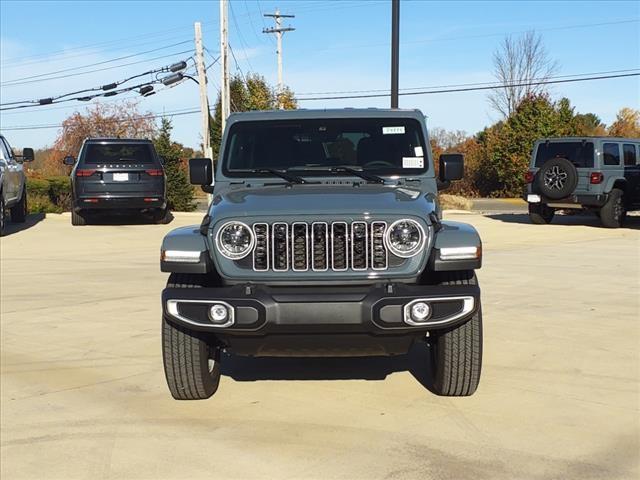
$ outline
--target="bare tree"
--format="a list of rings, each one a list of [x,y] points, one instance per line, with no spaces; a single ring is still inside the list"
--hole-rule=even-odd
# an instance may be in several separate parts
[[[523,99],[530,95],[542,93],[546,90],[545,85],[536,85],[535,83],[547,80],[558,71],[559,66],[557,62],[550,59],[542,41],[541,36],[533,31],[529,31],[518,38],[506,37],[500,46],[494,53],[493,59],[495,76],[503,87],[492,91],[489,95],[489,100],[494,109],[501,113],[505,117],[510,116]]]

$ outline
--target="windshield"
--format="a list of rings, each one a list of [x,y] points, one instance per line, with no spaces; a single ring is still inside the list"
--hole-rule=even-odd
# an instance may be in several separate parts
[[[224,175],[235,177],[246,175],[247,171],[270,169],[295,171],[299,175],[321,175],[334,167],[347,167],[338,172],[350,176],[349,169],[378,173],[383,175],[406,174],[416,175],[425,172],[429,165],[425,158],[426,150],[420,123],[412,119],[376,119],[359,118],[355,119],[334,119],[239,122],[232,125],[223,162]]]
[[[573,141],[575,142],[554,142],[540,143],[537,150],[535,164],[536,167],[541,167],[547,160],[559,157],[569,159],[577,168],[592,168],[594,165],[594,146],[593,142]]]
[[[120,144],[116,143],[96,144],[87,144],[84,156],[84,162],[88,164],[110,164],[117,163],[121,164],[125,163],[130,164],[146,164],[153,163],[153,155],[149,144]]]

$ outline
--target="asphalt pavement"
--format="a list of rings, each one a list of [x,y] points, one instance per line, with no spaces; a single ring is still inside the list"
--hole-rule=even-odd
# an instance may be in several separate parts
[[[479,275],[484,309],[484,364],[479,390],[470,398],[444,398],[431,394],[426,347],[418,346],[407,356],[394,358],[320,359],[254,359],[225,356],[219,393],[204,402],[173,401],[165,385],[160,348],[160,292],[168,276],[159,271],[159,246],[164,233],[177,226],[199,223],[200,215],[176,214],[170,225],[147,225],[134,222],[72,228],[68,215],[33,217],[23,226],[12,225],[0,244],[1,273],[0,312],[0,478],[5,479],[306,479],[635,479],[640,477],[640,217],[633,217],[628,228],[605,230],[594,217],[560,216],[549,226],[530,225],[525,214],[493,213],[485,216],[470,213],[445,216],[474,224],[482,236],[485,258]]]

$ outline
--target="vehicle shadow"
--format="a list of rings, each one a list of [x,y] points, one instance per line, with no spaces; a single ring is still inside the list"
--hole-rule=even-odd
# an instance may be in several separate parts
[[[429,349],[424,343],[416,343],[407,354],[391,357],[265,357],[257,358],[225,354],[221,360],[221,369],[222,375],[228,376],[237,381],[286,380],[383,380],[392,373],[407,371],[425,388],[434,394],[432,368]]]
[[[94,226],[112,226],[135,225],[143,225],[156,224],[150,214],[141,214],[137,213],[135,214],[98,214],[88,217],[87,225]],[[176,218],[169,212],[164,220],[158,223],[165,224],[169,224]]]
[[[605,229],[600,220],[595,214],[574,214],[570,215],[555,215],[550,225],[564,225],[569,226],[576,225],[587,226]],[[493,214],[486,214],[483,216],[507,223],[532,224],[529,218],[528,214],[502,213],[497,213]],[[640,229],[640,216],[634,215],[635,216],[628,215],[623,228],[636,229]]]
[[[6,221],[4,229],[4,236],[8,236],[28,229],[34,226],[46,218],[44,213],[36,213],[34,214],[29,214],[27,217],[25,222],[21,223],[15,223],[10,221]]]

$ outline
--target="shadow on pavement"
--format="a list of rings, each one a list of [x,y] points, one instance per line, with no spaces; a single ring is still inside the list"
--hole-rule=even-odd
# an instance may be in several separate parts
[[[409,371],[419,383],[428,390],[432,392],[433,379],[431,373],[432,367],[428,347],[422,342],[414,345],[408,354],[391,357],[286,357],[248,357],[225,354],[222,359],[221,366],[222,374],[238,381],[282,380],[383,380],[391,373]]]
[[[96,214],[92,215],[87,218],[87,225],[92,226],[110,226],[133,225],[164,224],[169,224],[174,220],[174,216],[169,212],[164,220],[159,222],[154,221],[154,220],[150,214],[137,213],[135,214]]]
[[[30,228],[34,226],[38,223],[45,219],[45,213],[37,213],[28,215],[25,222],[21,223],[15,223],[7,220],[5,224],[4,231],[4,236],[8,236]]]
[[[597,215],[593,214],[575,214],[571,215],[555,215],[550,225],[564,225],[568,226],[577,225],[588,226],[605,229]],[[485,214],[484,216],[507,223],[532,224],[527,214],[499,213],[493,214]],[[640,229],[640,216],[628,216],[622,228],[636,229]]]

